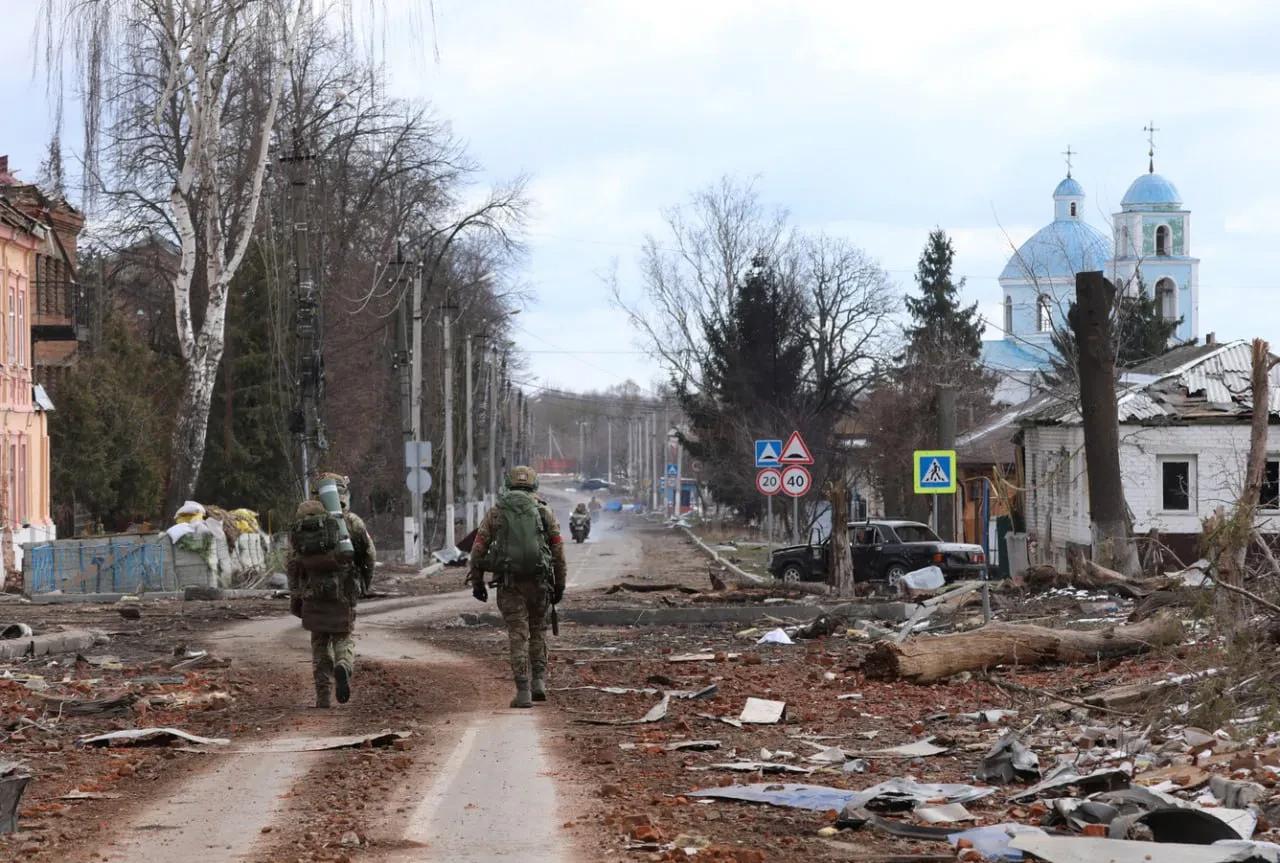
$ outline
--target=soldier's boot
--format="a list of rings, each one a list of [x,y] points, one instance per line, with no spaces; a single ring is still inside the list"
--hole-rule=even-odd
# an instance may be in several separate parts
[[[515,708],[532,708],[533,701],[528,678],[516,678],[515,681],[517,689],[516,695],[510,703],[510,707]]]
[[[343,704],[347,703],[350,698],[350,681],[351,673],[349,668],[344,664],[338,664],[335,668],[335,684],[336,696],[338,703]]]
[[[535,665],[532,670],[531,691],[532,700],[538,702],[544,702],[547,700],[546,679],[546,668]]]
[[[316,700],[315,707],[319,709],[326,709],[331,707],[330,694],[330,687],[326,684],[316,683],[315,688]]]

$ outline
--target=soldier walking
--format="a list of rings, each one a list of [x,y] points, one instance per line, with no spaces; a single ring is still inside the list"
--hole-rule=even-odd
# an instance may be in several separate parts
[[[359,516],[349,511],[349,483],[347,477],[326,472],[316,479],[316,497],[299,505],[290,535],[290,552],[286,567],[291,599],[291,613],[300,618],[303,626],[310,634],[317,709],[330,707],[331,691],[336,690],[337,702],[342,703],[349,701],[355,649],[353,633],[358,598],[368,593],[372,578],[376,553],[372,539]]]
[[[496,603],[508,628],[511,666],[517,692],[510,706],[517,708],[531,708],[534,701],[545,701],[548,656],[545,635],[550,608],[561,601],[565,589],[566,567],[563,544],[558,523],[551,508],[535,496],[539,481],[536,472],[526,466],[515,466],[509,473],[508,488],[486,514],[477,532],[470,556],[468,579],[475,597],[483,603],[489,598],[483,573],[490,572],[497,589]]]

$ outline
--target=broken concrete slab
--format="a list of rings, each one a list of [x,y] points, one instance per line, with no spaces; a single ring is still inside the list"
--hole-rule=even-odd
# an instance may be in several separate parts
[[[0,661],[84,651],[109,641],[109,637],[103,632],[96,630],[70,630],[68,631],[11,639],[0,641]]]

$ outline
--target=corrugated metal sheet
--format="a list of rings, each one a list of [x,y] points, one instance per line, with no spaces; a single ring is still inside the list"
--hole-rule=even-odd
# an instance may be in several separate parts
[[[1246,341],[1236,341],[1196,357],[1182,365],[1150,379],[1132,380],[1117,394],[1118,411],[1121,422],[1148,422],[1161,419],[1184,420],[1241,419],[1252,414],[1251,381],[1252,345]],[[1081,422],[1078,400],[1070,398],[1035,413],[1027,421],[1073,424]],[[1270,386],[1269,413],[1280,416],[1280,366],[1269,371]]]

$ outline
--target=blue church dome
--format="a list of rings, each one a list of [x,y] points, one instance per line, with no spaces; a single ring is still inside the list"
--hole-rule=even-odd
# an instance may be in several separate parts
[[[1084,197],[1085,193],[1083,188],[1080,183],[1073,178],[1068,176],[1059,183],[1054,192],[1054,197]]]
[[[1159,207],[1176,208],[1182,205],[1181,196],[1172,182],[1157,173],[1142,174],[1133,181],[1121,202],[1122,208],[1128,210],[1149,207]]]
[[[1022,244],[1010,259],[1000,276],[1002,280],[1071,279],[1079,272],[1092,271],[1105,271],[1107,262],[1112,258],[1111,238],[1082,220],[1058,219],[1043,228]]]

